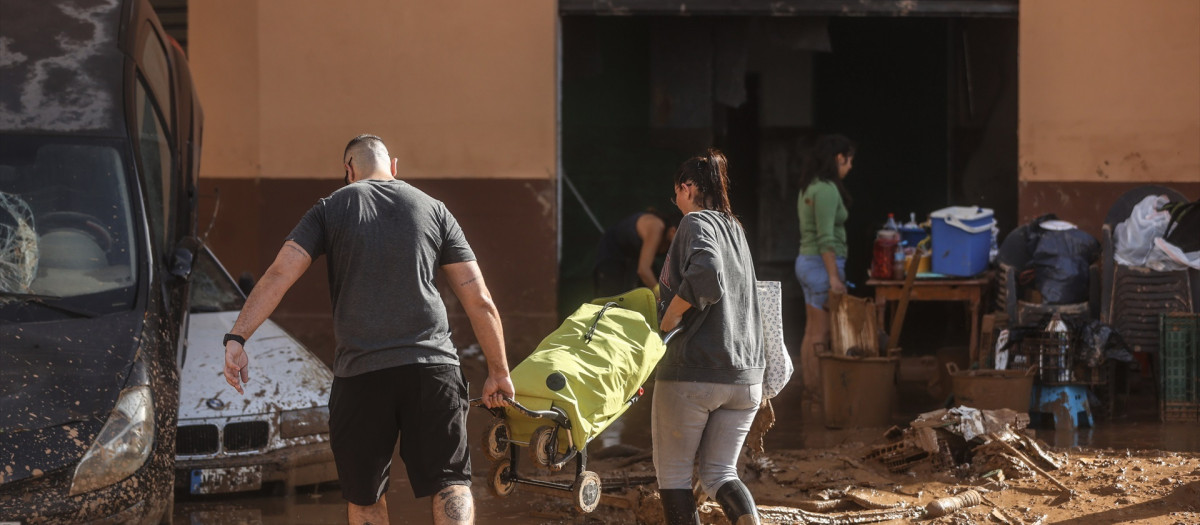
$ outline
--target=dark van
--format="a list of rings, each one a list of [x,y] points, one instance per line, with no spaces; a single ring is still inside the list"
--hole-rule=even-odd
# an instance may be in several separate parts
[[[195,202],[202,117],[183,52],[165,33],[146,0],[0,0],[0,229],[0,522],[43,523],[155,523],[171,521],[179,376],[188,307],[188,278],[195,249]]]

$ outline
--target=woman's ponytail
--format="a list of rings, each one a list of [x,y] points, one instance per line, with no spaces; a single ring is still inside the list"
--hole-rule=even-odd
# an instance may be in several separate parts
[[[727,215],[731,220],[738,221],[733,213],[728,195],[729,180],[727,172],[727,160],[723,153],[714,148],[709,148],[704,155],[694,157],[684,162],[680,167],[675,176],[675,184],[693,183],[700,195],[697,203],[701,208],[717,211]]]

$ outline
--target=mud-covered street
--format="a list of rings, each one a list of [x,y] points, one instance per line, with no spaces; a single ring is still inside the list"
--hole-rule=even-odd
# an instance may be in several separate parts
[[[1093,429],[1085,428],[1075,432],[1031,431],[1061,467],[1049,473],[1069,489],[1068,493],[1028,467],[1011,464],[1002,483],[969,463],[948,468],[935,468],[932,461],[916,462],[910,470],[892,473],[880,462],[863,458],[873,449],[886,444],[885,428],[826,430],[812,414],[805,418],[795,392],[785,390],[775,401],[777,422],[764,439],[765,455],[753,460],[745,454],[741,472],[756,498],[764,519],[772,523],[933,523],[942,524],[1007,523],[1012,525],[1129,523],[1144,524],[1200,524],[1200,436],[1194,426],[1153,422],[1152,411],[1132,412],[1126,421],[1106,422]],[[488,462],[474,439],[472,452],[478,522],[491,524],[558,523],[660,523],[662,518],[653,484],[609,493],[614,496],[589,515],[576,515],[568,498],[549,496],[520,486],[510,497],[498,498],[487,490]],[[175,518],[181,524],[323,524],[344,520],[345,505],[336,487],[300,487],[295,493],[283,495],[267,490],[236,496],[181,497],[176,501]],[[589,469],[600,473],[605,482],[652,480],[654,471],[650,455],[649,402],[635,404],[615,426],[605,434],[592,443]],[[415,501],[397,457],[387,498],[394,522],[426,522],[432,517],[427,500]],[[923,518],[920,511],[935,499],[957,495],[969,488],[982,494],[982,503],[938,518]],[[701,508],[704,523],[726,523],[718,505],[710,501]],[[480,434],[491,416],[479,409],[468,418],[471,434]],[[473,385],[482,382],[482,362],[469,358],[463,362]],[[569,474],[537,475],[569,481]],[[527,466],[522,474],[536,474]]]

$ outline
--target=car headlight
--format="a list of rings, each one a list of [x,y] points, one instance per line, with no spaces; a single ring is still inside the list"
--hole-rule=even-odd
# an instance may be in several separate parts
[[[76,469],[69,494],[73,496],[117,483],[136,472],[149,458],[154,439],[154,413],[151,392],[148,386],[135,386],[122,392],[110,417]]]
[[[317,407],[308,409],[283,412],[280,418],[280,435],[284,438],[290,438],[329,432],[329,414],[328,407]]]

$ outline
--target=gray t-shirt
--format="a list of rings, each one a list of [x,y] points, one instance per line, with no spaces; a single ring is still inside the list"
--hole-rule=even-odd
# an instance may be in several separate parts
[[[657,368],[657,378],[663,380],[733,384],[757,384],[763,381],[765,359],[754,266],[742,226],[720,212],[705,210],[684,215],[670,247],[660,277],[662,307],[668,306],[677,294],[693,306],[683,314],[681,323],[684,329],[669,345]]]
[[[476,260],[456,220],[443,204],[401,180],[363,180],[333,192],[310,209],[287,238],[303,247],[314,259],[326,254],[336,342],[334,373],[341,378],[392,367],[418,363],[458,364],[457,353],[451,342],[446,309],[434,281],[439,266]]]

